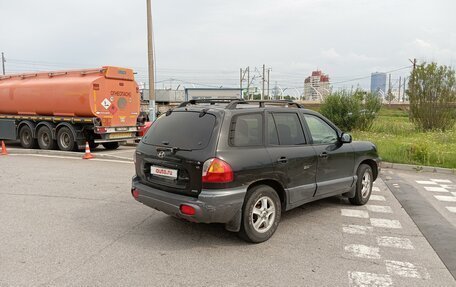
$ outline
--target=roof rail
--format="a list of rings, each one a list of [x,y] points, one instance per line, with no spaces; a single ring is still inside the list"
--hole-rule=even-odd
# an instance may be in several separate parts
[[[234,101],[238,101],[241,99],[237,98],[228,98],[224,99],[194,99],[187,101],[182,102],[178,107],[179,108],[188,106],[189,104],[193,105],[201,103],[208,103],[212,105],[216,104],[217,103],[228,103],[228,104]]]
[[[236,108],[236,104],[241,104],[258,103],[259,105],[259,107],[265,107],[265,104],[277,104],[289,106],[293,106],[297,108],[304,108],[304,106],[298,103],[288,100],[246,100],[248,101],[243,101],[236,103],[231,102],[234,104],[233,107],[229,107],[232,108]],[[230,104],[229,106],[232,104],[230,102]]]
[[[295,102],[287,100],[245,100],[235,98],[237,99],[199,99],[186,101],[180,104],[177,108],[185,107],[189,105],[193,105],[201,103],[207,103],[213,105],[218,103],[222,103],[228,104],[225,109],[234,109],[240,104],[258,104],[260,108],[264,108],[266,104],[272,104],[272,105],[276,104],[280,105],[293,106],[297,108],[304,108],[304,106]]]

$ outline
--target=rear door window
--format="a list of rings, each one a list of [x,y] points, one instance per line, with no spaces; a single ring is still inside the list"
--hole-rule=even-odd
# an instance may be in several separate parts
[[[214,115],[207,113],[200,117],[200,112],[174,111],[169,116],[163,115],[153,122],[147,134],[143,139],[144,143],[152,145],[175,147],[183,149],[197,150],[206,148],[209,143],[216,122],[216,118]]]
[[[268,133],[268,143],[271,145],[279,145],[279,142],[277,130],[272,114],[268,113],[267,115]]]
[[[306,143],[302,127],[297,113],[273,113],[274,122],[277,129],[278,135],[279,145],[301,145]]]
[[[254,114],[247,114],[235,116],[232,123],[233,127],[231,130],[230,141],[233,146],[257,146],[263,144],[263,116],[259,112]]]

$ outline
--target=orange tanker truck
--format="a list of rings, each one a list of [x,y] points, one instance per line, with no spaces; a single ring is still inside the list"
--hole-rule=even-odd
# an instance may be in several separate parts
[[[54,149],[58,146],[59,150],[69,151],[84,147],[86,140],[94,149],[100,142],[106,149],[116,149],[121,142],[131,139],[137,139],[138,125],[137,121],[140,109],[140,94],[131,69],[107,66],[97,69],[45,72],[0,76],[0,139],[19,140],[24,148]]]

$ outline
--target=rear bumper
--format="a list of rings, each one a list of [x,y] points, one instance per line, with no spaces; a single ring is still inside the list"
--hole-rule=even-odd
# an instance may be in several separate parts
[[[138,201],[148,206],[163,212],[169,215],[187,220],[192,222],[203,223],[229,223],[238,213],[241,210],[246,192],[246,188],[227,189],[219,190],[202,190],[197,198],[171,193],[150,187],[139,182],[138,178],[134,177],[132,183],[132,190],[135,189],[139,192]],[[182,204],[190,205],[195,209],[196,213],[192,216],[183,214],[179,211]]]

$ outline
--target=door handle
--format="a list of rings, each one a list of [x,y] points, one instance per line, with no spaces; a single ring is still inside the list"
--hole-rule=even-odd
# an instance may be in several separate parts
[[[288,162],[288,161],[287,157],[281,157],[276,161],[283,164],[284,164]]]
[[[326,152],[322,152],[319,156],[319,157],[324,159],[328,158],[328,153]]]

